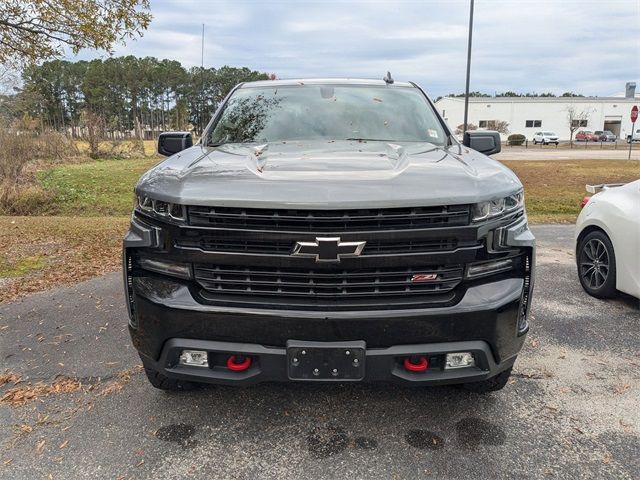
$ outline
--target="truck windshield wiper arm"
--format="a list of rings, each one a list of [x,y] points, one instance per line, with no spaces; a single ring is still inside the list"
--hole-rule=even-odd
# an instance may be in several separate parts
[[[347,138],[344,140],[349,141],[377,141],[392,142],[396,140],[388,139],[387,139],[367,138],[350,137],[352,138]]]

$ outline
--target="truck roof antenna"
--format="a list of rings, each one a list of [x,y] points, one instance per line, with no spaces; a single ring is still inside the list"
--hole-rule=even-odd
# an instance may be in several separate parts
[[[386,76],[382,79],[388,84],[392,84],[394,83],[394,79],[392,77],[390,72],[388,71]]]

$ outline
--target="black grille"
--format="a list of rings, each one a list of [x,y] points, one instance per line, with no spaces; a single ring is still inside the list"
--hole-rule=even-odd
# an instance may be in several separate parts
[[[193,229],[186,232],[176,239],[175,246],[183,248],[196,248],[208,252],[222,252],[245,253],[268,255],[290,255],[296,242],[292,240],[283,241],[236,238],[227,238]],[[362,255],[400,254],[451,251],[458,247],[459,243],[456,238],[446,238],[444,239],[422,240],[381,240],[367,241],[365,248]],[[470,246],[477,245],[477,241],[466,242],[464,246]]]
[[[202,288],[204,298],[220,303],[248,305],[254,303],[264,308],[292,307],[312,309],[326,307],[342,309],[368,307],[389,308],[435,304],[446,305],[455,299],[455,288],[462,280],[463,267],[459,265],[419,268],[390,268],[330,271],[292,268],[247,268],[231,266],[198,265],[194,266],[195,279]],[[437,275],[433,280],[417,281],[412,277],[419,275]]]
[[[250,209],[223,207],[188,206],[189,223],[194,226],[203,226],[220,228],[237,229],[312,232],[327,232],[416,229],[449,226],[463,226],[469,224],[469,205],[455,205],[451,206],[379,209],[338,210],[297,210],[275,209]]]

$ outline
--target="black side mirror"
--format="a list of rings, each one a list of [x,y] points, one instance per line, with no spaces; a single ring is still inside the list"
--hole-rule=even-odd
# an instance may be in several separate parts
[[[463,145],[486,155],[492,155],[501,152],[501,143],[500,134],[495,131],[482,131],[468,131],[464,133],[463,141]]]
[[[158,141],[158,153],[165,156],[169,156],[193,146],[193,140],[190,132],[165,132],[160,134]]]

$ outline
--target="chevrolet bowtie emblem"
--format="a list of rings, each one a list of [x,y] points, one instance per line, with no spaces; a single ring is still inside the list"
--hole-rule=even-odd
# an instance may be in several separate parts
[[[349,242],[342,242],[339,237],[317,237],[315,242],[297,242],[293,250],[292,255],[316,258],[316,262],[340,262],[341,258],[359,256],[362,252],[366,243],[365,241]]]

